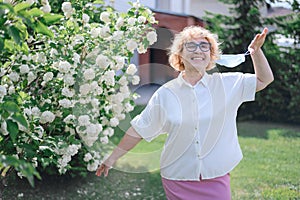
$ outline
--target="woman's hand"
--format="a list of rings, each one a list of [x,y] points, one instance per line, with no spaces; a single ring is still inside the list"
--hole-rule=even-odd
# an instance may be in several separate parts
[[[111,155],[100,165],[96,171],[96,175],[99,176],[103,175],[102,174],[103,172],[105,177],[108,175],[109,171],[118,159],[132,149],[137,144],[142,140],[141,136],[131,127],[130,127],[125,134],[118,145],[113,151]]]
[[[104,173],[105,178],[108,174],[111,167],[108,166],[104,164],[101,164],[98,168],[96,172],[97,177],[98,176],[99,176],[103,175],[101,174]]]
[[[265,28],[264,29],[262,32],[262,33],[256,35],[254,39],[253,39],[248,47],[248,52],[249,50],[250,54],[253,54],[259,49],[263,46],[266,36],[268,32],[268,30],[269,29]]]
[[[109,171],[112,167],[116,161],[116,160],[112,158],[114,156],[110,155],[98,168],[96,171],[96,176],[101,176],[104,172],[104,176],[107,177],[107,176],[109,172]]]

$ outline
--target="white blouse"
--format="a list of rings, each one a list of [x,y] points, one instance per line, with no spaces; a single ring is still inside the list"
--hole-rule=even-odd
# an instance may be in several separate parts
[[[206,73],[198,83],[193,86],[184,80],[181,73],[177,78],[172,80],[165,84],[156,91],[141,114],[136,116],[131,122],[132,126],[142,138],[149,142],[159,135],[166,133],[168,134],[160,160],[161,177],[173,180],[200,180],[200,174],[203,179],[209,179],[222,176],[228,173],[239,163],[242,158],[242,154],[238,140],[236,124],[237,111],[242,102],[254,100],[256,89],[256,78],[255,74],[232,73],[214,73],[210,75]]]

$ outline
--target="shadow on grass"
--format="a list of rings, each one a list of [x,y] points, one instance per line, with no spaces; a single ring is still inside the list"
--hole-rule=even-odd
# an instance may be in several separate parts
[[[93,174],[95,173],[90,173],[85,177],[75,177],[75,178],[64,176],[52,176],[44,177],[42,181],[36,181],[36,185],[33,189],[25,179],[20,179],[15,176],[10,177],[7,187],[3,194],[3,200],[25,199],[32,200],[39,200],[43,199],[52,200],[66,200],[64,199],[80,200],[84,199],[91,200],[117,200],[122,199],[137,200],[135,199],[156,200],[165,199],[165,195],[162,186],[159,172],[147,173],[127,173],[113,169],[112,169],[107,177],[98,177]]]
[[[83,185],[86,181],[85,177],[80,177],[62,176],[42,175],[42,180],[35,179],[35,187],[31,187],[28,182],[25,178],[20,179],[17,175],[13,174],[8,178],[6,189],[4,189],[3,196],[3,200],[10,199],[8,200],[19,199],[27,199],[31,200],[40,199],[62,199],[67,196],[68,191],[69,191],[76,187],[83,182]]]
[[[237,125],[238,131],[238,135],[242,137],[254,137],[264,139],[269,139],[275,137],[276,137],[296,138],[300,137],[300,126],[289,125],[283,124],[274,123],[262,122],[254,122],[248,121],[246,122],[238,122]],[[253,127],[253,122],[256,125],[254,126]]]

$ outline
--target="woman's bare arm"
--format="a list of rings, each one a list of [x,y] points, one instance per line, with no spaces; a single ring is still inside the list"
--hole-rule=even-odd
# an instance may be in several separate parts
[[[274,80],[273,74],[268,62],[261,48],[264,43],[268,30],[266,27],[261,34],[257,34],[249,46],[248,49],[250,52],[252,60],[254,66],[254,70],[257,77],[257,82],[256,91],[259,91],[263,89],[268,85]]]
[[[100,176],[104,173],[104,176],[107,176],[110,168],[112,167],[117,160],[133,148],[143,139],[141,137],[131,126],[127,131],[123,138],[121,140],[117,147],[115,148],[111,154],[98,168],[95,175]]]

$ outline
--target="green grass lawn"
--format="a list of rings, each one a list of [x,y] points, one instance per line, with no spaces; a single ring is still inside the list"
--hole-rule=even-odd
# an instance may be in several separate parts
[[[240,164],[232,173],[232,191],[234,199],[264,199],[281,200],[300,199],[300,157],[299,153],[300,147],[300,127],[294,127],[275,124],[270,124],[250,122],[238,123],[240,136],[239,140],[244,154],[244,158]]]
[[[238,125],[240,143],[244,154],[244,158],[238,166],[231,174],[232,196],[234,200],[240,200],[247,199],[252,200],[257,199],[280,200],[293,200],[300,199],[300,158],[299,154],[300,146],[300,126],[292,126],[269,123],[247,122],[240,122]],[[36,187],[31,189],[26,180],[20,180],[13,177],[9,180],[8,185],[3,195],[3,199],[65,199],[80,200],[84,199],[115,200],[129,199],[132,200],[156,200],[165,199],[157,164],[158,158],[154,158],[161,148],[164,142],[164,135],[151,143],[142,142],[130,153],[134,156],[128,158],[115,169],[111,170],[110,175],[106,178],[100,178],[91,173],[85,178],[76,178],[50,177],[41,181],[36,182]],[[130,173],[124,171],[136,172]]]

